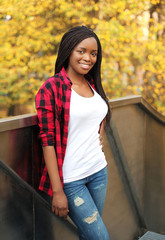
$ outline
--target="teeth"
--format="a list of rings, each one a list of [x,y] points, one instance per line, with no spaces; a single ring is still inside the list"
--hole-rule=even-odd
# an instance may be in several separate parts
[[[86,64],[81,64],[82,67],[89,68],[91,66]]]

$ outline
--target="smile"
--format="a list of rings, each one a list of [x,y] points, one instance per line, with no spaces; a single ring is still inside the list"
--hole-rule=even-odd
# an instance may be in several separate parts
[[[91,63],[90,65],[88,64],[84,64],[80,63],[81,67],[84,69],[90,69],[91,67]]]

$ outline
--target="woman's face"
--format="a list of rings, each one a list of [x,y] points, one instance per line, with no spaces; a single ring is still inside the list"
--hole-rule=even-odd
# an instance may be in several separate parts
[[[69,58],[69,65],[68,63],[67,73],[79,75],[84,75],[88,73],[92,68],[96,62],[97,60],[97,54],[98,48],[97,43],[94,37],[89,37],[91,38],[87,38],[78,44],[73,50]]]

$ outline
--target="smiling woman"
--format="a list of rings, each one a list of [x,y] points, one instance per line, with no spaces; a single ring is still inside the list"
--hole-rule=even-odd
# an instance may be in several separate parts
[[[68,73],[73,70],[77,74],[87,74],[92,68],[96,62],[97,58],[97,43],[95,39],[96,38],[87,38],[77,45],[73,50],[69,58],[69,63],[68,67],[67,72]]]
[[[73,50],[69,58],[69,62],[68,67],[66,70],[66,72],[72,81],[72,87],[76,92],[82,96],[86,97],[90,97],[93,96],[93,92],[86,80],[85,76],[84,75],[88,73],[92,68],[95,64],[97,60],[97,43],[95,39],[96,38],[91,37],[84,40],[77,45]]]
[[[101,137],[103,132],[105,120],[110,118],[110,111],[107,99],[103,90],[100,77],[102,53],[100,42],[96,34],[89,28],[83,26],[70,29],[63,37],[61,41],[56,62],[55,71],[55,76],[47,80],[41,87],[36,96],[36,105],[40,130],[40,136],[43,149],[44,161],[42,174],[39,189],[45,192],[50,196],[52,203],[52,210],[56,215],[66,218],[68,214],[78,228],[79,234],[79,239],[89,240],[96,239],[109,240],[109,235],[101,217],[106,193],[107,183],[107,163],[101,146],[102,142]]]

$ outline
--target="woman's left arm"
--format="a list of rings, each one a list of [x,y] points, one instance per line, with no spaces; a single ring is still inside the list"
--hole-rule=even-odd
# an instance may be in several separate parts
[[[105,120],[105,117],[101,123],[99,133],[100,137],[99,135],[100,144],[102,147],[103,149],[103,135],[106,118]]]
[[[101,122],[99,134],[101,135],[99,136],[103,136],[103,135],[105,124],[106,119],[104,118],[102,122]]]

